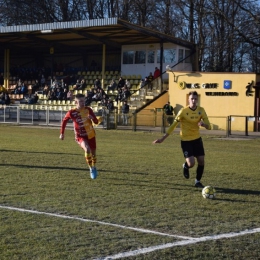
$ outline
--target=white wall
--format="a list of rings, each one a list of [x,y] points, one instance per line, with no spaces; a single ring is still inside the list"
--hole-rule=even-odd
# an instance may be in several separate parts
[[[143,78],[149,75],[150,72],[154,73],[155,67],[160,68],[160,62],[158,53],[160,53],[160,44],[142,44],[140,45],[126,45],[122,46],[121,55],[121,75],[141,75]],[[164,55],[164,60],[162,73],[166,70],[166,65],[174,66],[178,61],[179,57],[179,49],[183,49],[183,53],[185,53],[185,48],[171,43],[163,43]],[[188,70],[192,70],[192,65],[186,61],[179,64],[172,69],[178,71]],[[136,62],[135,54],[140,51],[145,53],[145,57],[144,62],[140,63]],[[131,64],[125,64],[124,59],[124,53],[131,52],[133,55],[133,60]],[[154,53],[154,60],[149,59],[149,53]],[[168,74],[166,72],[162,78],[168,78]]]

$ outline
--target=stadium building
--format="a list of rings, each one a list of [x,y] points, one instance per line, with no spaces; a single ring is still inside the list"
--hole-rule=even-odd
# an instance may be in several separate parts
[[[40,24],[23,25],[0,27],[0,67],[4,82],[4,88],[9,89],[15,82],[12,73],[12,68],[29,69],[44,67],[50,80],[55,76],[61,78],[68,74],[75,74],[87,81],[87,90],[91,88],[95,78],[100,78],[104,90],[113,77],[116,81],[121,76],[131,80],[133,92],[129,100],[132,111],[142,116],[134,123],[153,126],[162,124],[161,115],[159,112],[155,123],[154,117],[145,116],[160,110],[169,99],[177,114],[180,108],[187,105],[188,92],[195,89],[199,94],[199,105],[205,107],[212,124],[213,129],[227,129],[228,125],[234,130],[244,131],[246,127],[250,131],[259,131],[260,98],[259,89],[260,76],[252,73],[212,73],[198,72],[196,46],[189,42],[142,27],[138,26],[116,18],[102,19]],[[140,80],[154,72],[155,67],[159,68],[162,74],[150,91],[146,90],[145,92],[140,89]],[[27,84],[34,83],[31,78]]]

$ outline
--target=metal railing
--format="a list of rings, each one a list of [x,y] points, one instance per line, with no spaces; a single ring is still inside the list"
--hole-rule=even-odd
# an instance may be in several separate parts
[[[103,117],[103,122],[97,127],[107,129],[127,129],[135,131],[142,130],[166,132],[166,128],[173,122],[175,116],[169,116],[165,114],[162,108],[148,109],[144,109],[140,111],[133,109],[127,115],[123,114],[121,109],[116,109],[112,112],[110,112],[106,109],[101,108],[101,109],[95,111],[95,115]],[[37,105],[10,106],[0,105],[0,123],[26,125],[60,126],[63,118],[71,106],[59,106]],[[226,131],[226,137],[240,135],[248,136],[257,134],[257,132],[253,133],[252,127],[254,127],[258,119],[253,116],[232,115],[228,116],[213,116],[209,117],[213,130],[219,130]],[[69,122],[68,126],[72,126],[71,122]]]
[[[236,130],[236,134],[234,130],[233,131],[233,127],[236,129],[238,128],[237,125],[240,125],[239,134],[245,133],[242,135],[249,136],[249,132],[257,132],[256,122],[258,122],[258,118],[254,116],[236,115],[231,115],[227,117],[227,137],[237,134],[237,130]],[[251,131],[249,131],[249,122],[252,122]]]

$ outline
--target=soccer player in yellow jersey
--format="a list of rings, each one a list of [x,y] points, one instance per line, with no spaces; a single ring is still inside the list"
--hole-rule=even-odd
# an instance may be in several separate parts
[[[162,138],[158,139],[153,142],[154,144],[161,143],[172,133],[176,126],[180,123],[181,129],[180,133],[181,139],[181,145],[184,156],[186,161],[183,165],[183,174],[186,179],[189,179],[189,168],[192,168],[195,164],[195,157],[197,160],[198,165],[197,167],[196,174],[195,187],[203,188],[204,187],[200,181],[202,177],[204,170],[204,158],[205,154],[202,140],[200,136],[199,129],[200,127],[204,127],[209,130],[211,129],[210,123],[203,107],[197,106],[198,96],[197,91],[193,91],[189,93],[189,105],[179,111],[173,123],[169,128],[166,133]]]

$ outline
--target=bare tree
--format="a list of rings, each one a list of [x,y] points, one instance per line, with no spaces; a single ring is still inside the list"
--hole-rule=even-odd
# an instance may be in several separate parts
[[[183,39],[196,44],[198,48],[199,69],[205,71],[241,71],[249,69],[256,72],[260,72],[259,62],[260,58],[260,4],[258,0],[143,0],[36,0],[0,0],[0,23],[2,26],[11,25],[57,22],[62,21],[71,21],[85,19],[97,19],[109,17],[115,17]]]

